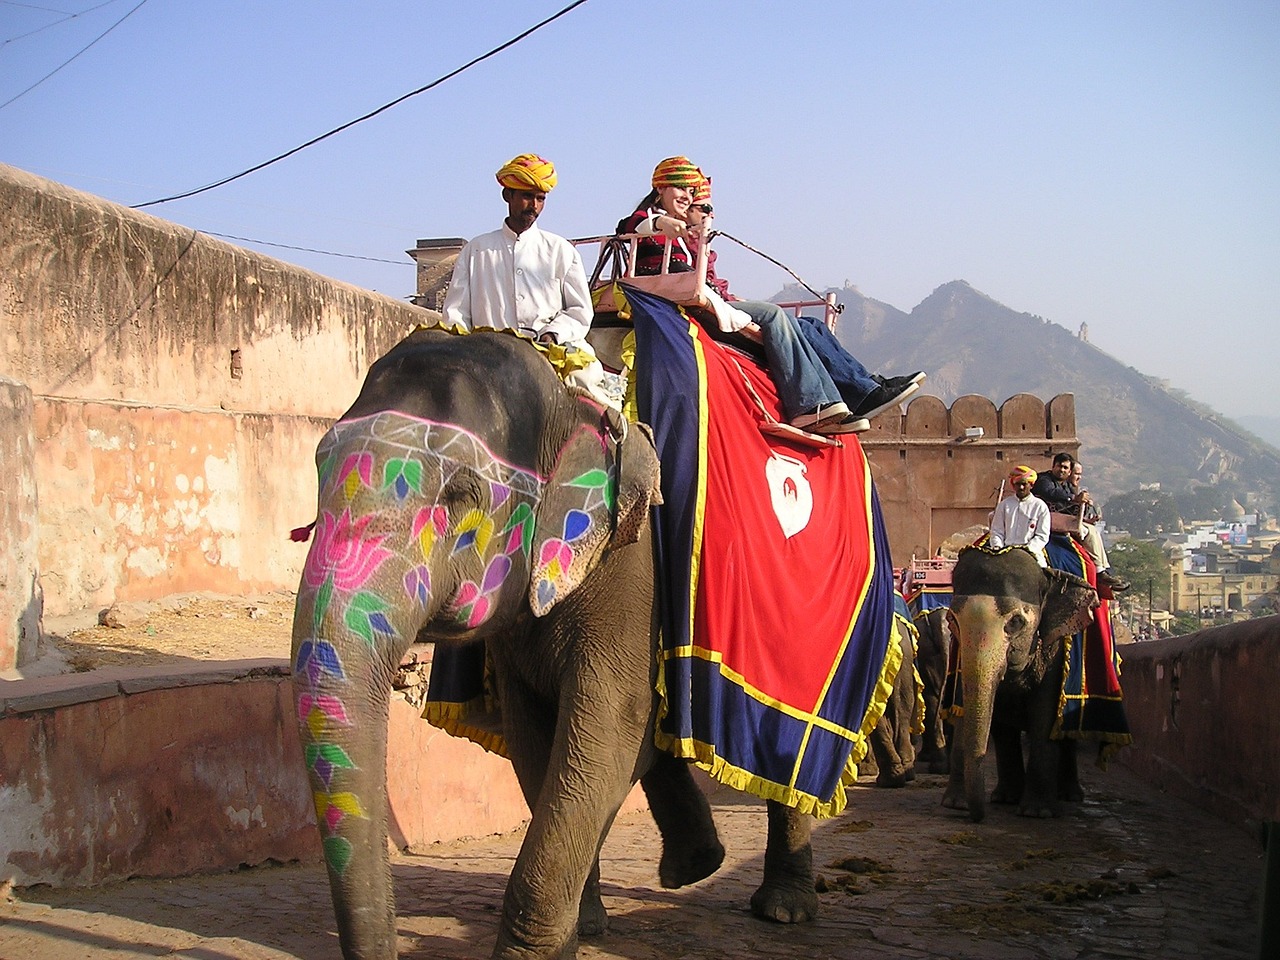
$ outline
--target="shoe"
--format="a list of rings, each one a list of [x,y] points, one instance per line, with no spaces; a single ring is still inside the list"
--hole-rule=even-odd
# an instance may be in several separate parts
[[[838,401],[829,405],[820,405],[812,411],[798,415],[790,420],[790,424],[795,427],[812,432],[821,432],[820,427],[837,424],[850,415],[851,411],[845,403]]]
[[[912,374],[899,377],[887,378],[877,374],[872,374],[872,379],[881,385],[887,385],[911,383],[917,386],[927,378],[927,374],[923,371],[918,371]]]
[[[865,432],[870,429],[870,423],[868,419],[859,417],[852,413],[833,425],[820,427],[817,432],[826,435],[857,433]]]
[[[1097,571],[1096,578],[1098,583],[1107,587],[1112,593],[1128,591],[1132,585],[1128,581],[1120,577],[1116,577],[1111,574],[1109,570]]]
[[[919,384],[910,382],[910,378],[896,378],[892,381],[887,381],[867,395],[854,412],[855,416],[870,419],[890,408],[901,403],[919,389]]]

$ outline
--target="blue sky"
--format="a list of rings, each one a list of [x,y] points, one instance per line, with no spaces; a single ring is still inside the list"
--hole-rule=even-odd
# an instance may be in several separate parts
[[[961,278],[998,301],[1075,329],[1086,321],[1094,344],[1231,415],[1273,412],[1280,343],[1280,9],[1274,0],[1077,2],[807,2],[590,0],[521,43],[438,87],[272,167],[201,196],[149,208],[157,216],[210,232],[370,258],[361,260],[243,244],[328,275],[401,298],[413,294],[414,270],[405,252],[419,237],[470,236],[496,226],[504,212],[492,174],[510,155],[531,150],[555,160],[561,176],[540,225],[570,237],[607,233],[645,191],[656,160],[685,152],[716,179],[717,226],[781,259],[814,286],[851,282],[867,295],[908,311],[940,284]],[[268,159],[434,80],[564,7],[569,0],[511,2],[148,0],[103,37],[139,0],[0,0],[0,104],[0,149],[0,161],[118,202],[136,204],[204,185]],[[775,267],[721,242],[720,269],[740,295],[771,296],[789,279]],[[23,92],[100,36],[87,50],[28,92]]]

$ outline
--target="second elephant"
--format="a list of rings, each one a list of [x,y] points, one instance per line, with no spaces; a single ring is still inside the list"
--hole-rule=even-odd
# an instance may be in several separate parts
[[[942,804],[967,811],[974,822],[984,819],[986,799],[983,766],[989,735],[997,752],[997,783],[990,800],[1018,804],[1022,816],[1060,816],[1060,799],[1078,796],[1074,744],[1051,738],[1062,691],[1066,638],[1085,627],[1098,603],[1097,593],[1086,581],[1058,571],[1042,569],[1027,548],[1017,546],[998,549],[976,546],[962,549],[952,574],[953,593],[948,622],[959,648],[962,707],[952,713],[954,729],[950,776]],[[1020,731],[1028,731],[1029,762],[1024,765]]]

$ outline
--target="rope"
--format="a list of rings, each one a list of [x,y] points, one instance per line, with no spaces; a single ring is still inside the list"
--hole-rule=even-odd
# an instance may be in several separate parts
[[[824,295],[815,290],[804,281],[801,277],[780,261],[737,238],[723,231],[711,231],[708,241],[717,236],[722,236],[738,244],[748,250],[762,257],[785,271],[791,276],[806,290],[819,300],[825,300]],[[844,308],[844,303],[836,303],[835,308],[837,314],[842,313]]]

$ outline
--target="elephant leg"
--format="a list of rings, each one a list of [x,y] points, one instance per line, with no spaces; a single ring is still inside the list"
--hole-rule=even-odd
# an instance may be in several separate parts
[[[887,710],[874,727],[869,737],[870,744],[877,770],[875,784],[880,787],[895,788],[905,786],[908,779],[906,766],[898,748],[900,714],[892,710]]]
[[[714,873],[723,861],[725,850],[719,839],[708,800],[693,780],[689,762],[662,753],[641,780],[651,812],[663,838],[663,848],[658,877],[663,887],[672,889],[696,882]]]
[[[521,722],[504,731],[513,766],[529,811],[535,810],[542,791],[550,759],[554,735],[554,716],[519,684],[501,683],[501,699],[504,706],[504,716],[522,717]],[[598,853],[583,887],[579,902],[577,929],[579,936],[592,937],[604,934],[609,923],[601,897]]]
[[[1026,785],[1026,777],[1023,760],[1021,729],[1016,725],[992,720],[992,739],[996,754],[997,781],[990,798],[992,803],[1003,804],[1017,804],[1022,800]]]
[[[964,716],[957,716],[952,723],[953,728],[952,747],[950,751],[948,764],[949,770],[948,782],[945,788],[941,804],[949,809],[968,810],[965,780],[965,762],[964,751],[959,747],[963,743],[964,727]]]
[[[1060,741],[1059,763],[1058,770],[1058,793],[1059,799],[1071,802],[1081,802],[1084,798],[1084,793],[1079,778],[1077,754],[1078,750],[1078,740],[1068,738]]]
[[[759,917],[783,923],[798,923],[812,920],[817,916],[818,902],[814,882],[811,841],[811,817],[770,799],[767,803],[768,829],[763,882],[751,898],[752,913]]]
[[[911,733],[912,718],[915,712],[915,695],[914,686],[912,684],[904,713],[901,716],[901,722],[895,725],[895,742],[896,752],[902,768],[904,781],[909,782],[914,780],[915,751]]]
[[[615,689],[617,680],[596,682],[583,677],[571,678],[561,691],[554,735],[538,789],[534,791],[537,774],[526,768],[527,793],[537,792],[531,808],[532,818],[505,892],[502,919],[493,957],[506,959],[572,957],[576,948],[578,914],[587,900],[590,926],[603,924],[603,905],[599,905],[598,882],[590,883],[604,836],[630,788],[644,745],[651,695],[647,684],[642,684],[639,697],[625,697]],[[503,710],[509,730],[537,718],[537,711],[527,713],[505,693],[521,684],[503,684]]]
[[[1037,688],[1030,708],[1028,729],[1029,757],[1027,783],[1018,813],[1023,816],[1044,818],[1061,816],[1062,810],[1059,798],[1058,777],[1062,751],[1061,741],[1051,739],[1061,683],[1061,669],[1049,670]]]

